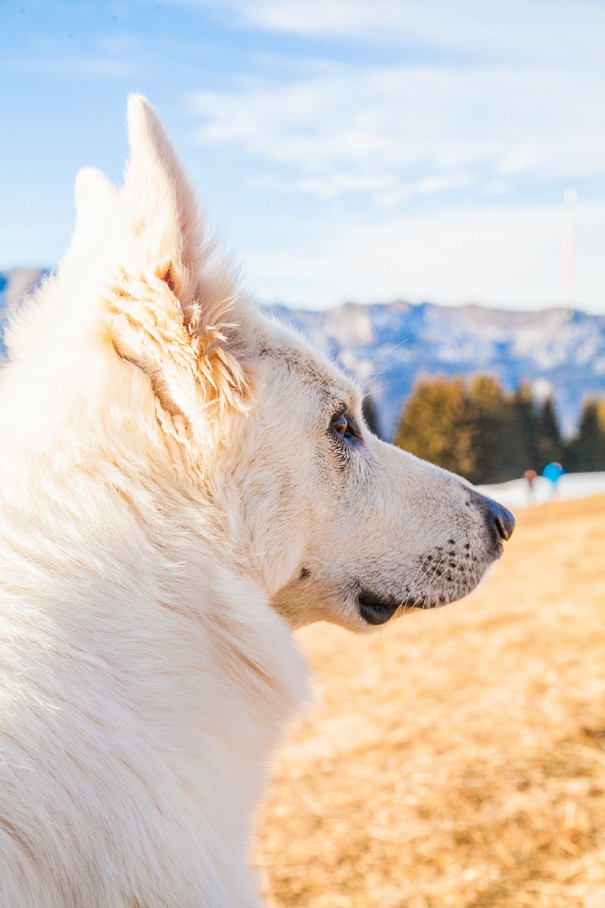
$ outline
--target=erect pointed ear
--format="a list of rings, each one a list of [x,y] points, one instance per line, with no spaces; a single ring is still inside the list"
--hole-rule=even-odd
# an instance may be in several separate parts
[[[56,287],[59,279],[68,278],[59,293],[40,292],[31,294],[14,310],[4,333],[4,343],[12,359],[24,358],[38,344],[48,346],[50,333],[54,330],[64,331],[67,324],[75,330],[84,322],[88,325],[90,307],[83,305],[92,282],[98,281],[107,264],[103,256],[107,235],[112,235],[119,220],[118,191],[103,173],[92,168],[82,168],[76,176],[75,193],[76,223],[67,249],[62,258],[57,272],[45,283],[45,287]],[[96,321],[99,310],[94,309]],[[82,341],[78,335],[78,345]]]
[[[128,104],[128,132],[131,155],[127,167],[123,193],[126,227],[136,241],[135,248],[139,267],[148,270],[165,280],[185,311],[197,291],[195,278],[203,253],[203,232],[195,196],[159,119],[146,100],[141,95],[131,95]]]
[[[113,230],[118,220],[119,203],[118,198],[118,190],[102,172],[93,168],[85,167],[78,172],[75,183],[75,195],[76,223],[69,246],[62,263],[62,268],[68,267],[92,251],[97,255],[112,219],[114,222]]]
[[[136,94],[130,97],[128,107],[128,130],[131,153],[121,197],[123,233],[118,271],[114,277],[110,325],[115,347],[122,356],[140,367],[150,376],[154,390],[166,408],[187,416],[200,407],[200,395],[204,404],[213,400],[238,405],[247,388],[247,381],[239,360],[242,342],[232,323],[236,280],[227,268],[216,264],[213,244],[206,240],[195,197],[181,166],[157,116],[145,99]]]

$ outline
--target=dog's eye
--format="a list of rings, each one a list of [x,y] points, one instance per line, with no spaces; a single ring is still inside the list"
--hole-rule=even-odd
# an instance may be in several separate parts
[[[349,427],[348,422],[345,415],[341,414],[340,416],[333,418],[332,425],[337,434],[342,437],[346,437],[346,436],[349,431]]]
[[[341,438],[347,439],[356,437],[356,434],[352,425],[346,414],[346,411],[334,415],[331,422],[331,426],[334,432]]]

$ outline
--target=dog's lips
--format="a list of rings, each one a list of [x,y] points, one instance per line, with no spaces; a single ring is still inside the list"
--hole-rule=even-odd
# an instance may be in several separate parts
[[[376,626],[386,623],[395,613],[400,607],[423,607],[421,603],[414,603],[406,601],[390,596],[380,596],[366,589],[362,589],[357,596],[357,602],[360,613],[362,617],[368,624]]]
[[[391,596],[380,596],[364,588],[357,595],[357,605],[360,614],[367,624],[374,626],[382,625],[391,619],[398,610],[416,609],[421,610],[430,610],[448,605],[466,596],[470,590],[459,590],[444,598],[435,601],[422,597],[414,600],[408,596],[402,599]]]
[[[398,605],[393,606],[389,600],[382,600],[370,594],[361,593],[358,598],[358,603],[359,611],[362,617],[368,624],[377,626],[385,623],[392,617],[398,606]]]

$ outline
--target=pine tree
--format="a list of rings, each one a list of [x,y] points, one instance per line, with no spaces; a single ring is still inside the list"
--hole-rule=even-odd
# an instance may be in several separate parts
[[[441,375],[431,379],[422,377],[416,384],[406,403],[393,440],[395,444],[422,458],[444,468],[468,476],[473,470],[471,429],[469,421],[467,397],[463,381],[459,377],[449,380]]]
[[[517,475],[523,475],[525,471],[533,469],[538,471],[538,462],[539,458],[537,444],[538,429],[536,408],[530,383],[526,381],[522,381],[514,393],[513,398],[514,419],[517,427],[518,439],[516,450],[518,459],[517,464]]]
[[[578,472],[584,472],[605,470],[605,400],[586,399],[583,404],[578,433],[576,437],[568,447],[568,469]]]
[[[514,412],[511,399],[503,390],[496,377],[489,375],[477,375],[471,381],[468,393],[470,423],[472,428],[473,457],[474,465],[470,478],[474,483],[502,482],[519,475],[515,457],[515,439]]]
[[[552,396],[548,396],[544,401],[538,412],[537,419],[537,431],[536,448],[538,468],[542,470],[546,464],[552,461],[559,461],[563,460],[564,447],[557,419]]]

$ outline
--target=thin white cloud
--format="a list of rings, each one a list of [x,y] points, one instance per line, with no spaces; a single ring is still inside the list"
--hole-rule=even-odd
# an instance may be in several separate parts
[[[289,33],[300,36],[334,39],[350,39],[365,43],[372,42],[393,46],[419,46],[489,57],[502,54],[509,60],[531,59],[550,60],[558,63],[575,61],[587,67],[592,60],[598,63],[602,54],[602,37],[605,32],[605,7],[597,0],[508,0],[461,0],[455,4],[448,0],[372,0],[331,0],[325,3],[313,0],[168,0],[178,5],[215,9],[223,15],[228,11],[237,16],[241,24],[270,31]]]
[[[275,174],[257,175],[247,180],[246,185],[249,189],[264,191],[269,190],[282,194],[290,194],[294,191],[307,194],[320,201],[326,201],[335,198],[341,194],[364,195],[368,194],[378,199],[383,193],[390,198],[397,187],[396,180],[387,174],[359,175],[334,171],[328,175],[318,176],[308,176],[293,179]],[[414,195],[414,187],[409,187],[409,196]]]
[[[605,156],[605,130],[599,106],[605,94],[605,67],[599,74],[549,68],[487,66],[451,69],[434,66],[364,66],[353,64],[327,64],[285,83],[274,81],[270,73],[262,80],[243,79],[236,88],[195,93],[192,107],[200,118],[197,140],[213,145],[229,144],[267,164],[285,167],[292,176],[292,188],[322,198],[362,187],[382,205],[379,182],[393,188],[403,201],[421,171],[421,178],[445,190],[460,182],[460,172],[482,173],[486,185],[531,175],[539,180],[572,178],[574,174],[589,176],[602,173]]]
[[[436,195],[471,186],[477,182],[477,178],[468,171],[454,171],[448,174],[428,176],[406,185],[401,185],[396,188],[374,194],[373,202],[377,207],[392,208],[405,202],[418,197]]]

